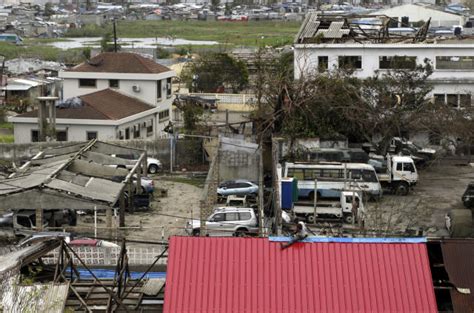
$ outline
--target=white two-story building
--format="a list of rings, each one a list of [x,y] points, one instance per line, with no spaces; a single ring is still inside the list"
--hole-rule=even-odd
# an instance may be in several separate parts
[[[354,31],[342,22],[336,21],[327,21],[324,29],[319,29],[323,23],[319,23],[316,19],[307,19],[303,25],[294,45],[295,78],[299,78],[306,73],[322,72],[349,66],[354,69],[353,75],[359,78],[366,78],[372,76],[377,72],[381,74],[395,67],[411,69],[418,64],[423,64],[425,59],[428,59],[433,67],[433,72],[428,81],[433,85],[432,96],[434,100],[446,103],[452,106],[460,107],[473,105],[474,81],[474,41],[454,38],[440,40],[435,38],[414,43],[412,39],[397,43],[397,37],[382,43],[375,43],[365,38],[350,36]],[[316,41],[311,38],[319,37]]]
[[[134,53],[103,53],[66,71],[61,71],[58,76],[63,78],[62,100],[77,98],[76,105],[69,107],[65,105],[56,107],[56,136],[58,140],[71,141],[89,140],[95,138],[102,140],[160,138],[168,135],[162,131],[169,124],[171,116],[172,96],[171,80],[175,72],[157,63],[153,60]],[[20,143],[38,141],[38,128],[37,111],[32,111],[10,119],[14,125],[15,142]]]

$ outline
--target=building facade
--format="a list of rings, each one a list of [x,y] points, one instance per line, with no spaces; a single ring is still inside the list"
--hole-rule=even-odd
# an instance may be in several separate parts
[[[428,80],[434,85],[431,94],[435,101],[441,101],[453,106],[473,106],[473,100],[471,96],[474,92],[474,57],[473,52],[474,44],[467,44],[460,40],[456,40],[448,43],[401,43],[397,44],[393,43],[380,44],[370,43],[360,44],[356,43],[318,44],[295,44],[295,77],[299,78],[306,73],[336,69],[349,63],[354,67],[354,76],[364,79],[372,76],[377,72],[382,73],[391,69],[392,65],[398,62],[391,62],[397,58],[403,60],[409,66],[423,63],[427,58],[433,67],[433,73]]]

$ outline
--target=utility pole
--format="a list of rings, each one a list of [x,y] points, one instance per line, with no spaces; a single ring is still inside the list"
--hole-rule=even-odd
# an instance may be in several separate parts
[[[116,24],[116,20],[114,17],[113,22],[113,27],[114,43],[114,51],[116,54],[118,50],[117,47],[117,41]]]
[[[259,219],[259,233],[260,237],[265,237],[266,233],[264,225],[265,218],[264,217],[264,194],[263,173],[264,169],[263,168],[263,148],[262,141],[260,142],[259,155],[259,176],[258,180],[259,184],[258,197]]]

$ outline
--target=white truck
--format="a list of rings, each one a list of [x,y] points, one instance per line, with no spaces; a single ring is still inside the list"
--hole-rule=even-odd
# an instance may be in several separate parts
[[[402,195],[407,195],[410,189],[417,184],[418,178],[417,170],[414,162],[412,158],[408,156],[394,156],[388,155],[385,157],[370,154],[368,163],[375,168],[380,184],[385,188],[390,188],[395,194]]]
[[[342,220],[347,223],[352,223],[355,215],[357,221],[363,218],[365,210],[361,194],[357,191],[341,191],[341,193],[339,201],[316,201],[316,219],[331,219]],[[304,219],[310,223],[314,223],[315,219],[314,215],[315,211],[314,206],[314,202],[296,202],[293,208],[293,213],[298,217]],[[358,207],[357,212],[353,212],[353,207]]]

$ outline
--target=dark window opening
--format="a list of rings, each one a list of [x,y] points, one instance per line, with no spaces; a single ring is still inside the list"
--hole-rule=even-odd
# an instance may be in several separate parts
[[[31,133],[31,142],[38,142],[39,140],[39,131],[37,130],[32,130]]]
[[[95,131],[87,131],[86,134],[86,140],[88,140],[88,141],[93,139],[97,139],[97,132]]]
[[[131,129],[127,128],[125,130],[125,138],[126,140],[130,139],[130,130]]]
[[[379,59],[379,68],[382,69],[414,69],[416,66],[416,57],[402,56],[380,56]]]
[[[167,78],[167,87],[166,85],[167,89],[166,87],[167,91],[167,97],[171,97],[172,93],[172,80],[171,78]]]
[[[139,125],[135,125],[133,129],[134,131],[134,138],[140,138],[140,127]]]
[[[79,79],[79,87],[90,88],[96,88],[96,79]]]
[[[160,112],[159,113],[159,119],[160,121],[164,120],[169,119],[169,110],[165,110]]]
[[[460,107],[470,107],[472,105],[471,98],[471,94],[461,94],[459,95],[460,99]]]
[[[109,80],[109,87],[112,88],[119,88],[119,80],[114,79],[110,79],[112,80]]]
[[[146,126],[147,136],[151,136],[153,133],[153,120],[149,120],[146,124]]]
[[[338,58],[339,64],[339,68],[350,69],[361,69],[362,67],[362,57],[360,56],[339,56]]]
[[[441,69],[462,70],[473,70],[474,68],[474,57],[472,56],[439,56],[437,57],[436,58],[436,69]]]
[[[457,94],[448,94],[447,97],[447,102],[448,106],[454,107],[458,107],[458,98]]]
[[[67,131],[56,131],[56,140],[59,141],[67,141]]]
[[[157,80],[157,98],[160,99],[162,98],[162,84],[160,79],[158,82]]]
[[[328,56],[318,56],[318,70],[319,72],[323,72],[328,70]]]
[[[444,105],[445,103],[445,95],[443,94],[434,94],[434,103],[437,105]]]

